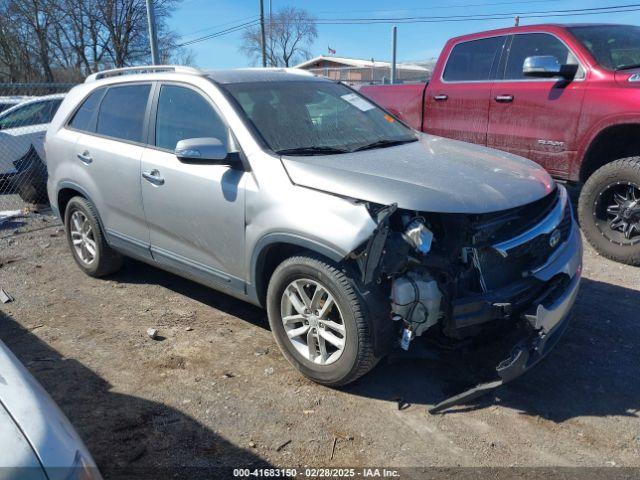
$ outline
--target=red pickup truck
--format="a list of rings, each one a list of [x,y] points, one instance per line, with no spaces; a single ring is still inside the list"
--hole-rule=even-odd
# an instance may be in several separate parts
[[[578,211],[580,223],[589,242],[604,256],[626,263],[640,265],[640,26],[590,24],[586,25],[542,25],[513,27],[454,38],[447,43],[433,71],[432,79],[426,84],[412,84],[363,87],[359,90],[416,129],[432,134],[485,145],[527,157],[541,164],[556,178],[582,185]]]

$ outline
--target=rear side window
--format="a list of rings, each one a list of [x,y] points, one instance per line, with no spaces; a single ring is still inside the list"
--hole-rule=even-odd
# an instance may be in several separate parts
[[[51,102],[47,101],[41,101],[28,104],[18,108],[7,114],[0,120],[0,129],[14,128],[25,127],[49,123],[51,118]]]
[[[504,37],[494,37],[475,40],[457,44],[452,50],[444,70],[443,79],[450,82],[463,81],[488,81],[491,77],[492,68],[499,55],[504,42]]]
[[[105,89],[101,88],[92,92],[76,112],[69,124],[70,127],[82,131],[94,131],[93,127],[91,123],[95,112],[99,106],[99,102],[103,95]]]
[[[531,78],[523,74],[523,66],[526,58],[532,56],[551,56],[555,57],[560,65],[574,65],[578,64],[578,60],[567,47],[559,39],[552,35],[543,33],[534,33],[530,34],[521,34],[515,35],[511,46],[504,79],[510,80],[525,79],[531,80]]]
[[[99,110],[96,128],[96,133],[107,136],[128,141],[143,142],[143,136],[146,108],[151,85],[129,85],[109,88],[102,101]]]
[[[178,141],[185,139],[207,137],[217,138],[225,145],[227,141],[227,128],[209,102],[201,95],[192,89],[173,85],[162,85],[159,96],[156,117],[155,144],[159,148],[174,150]]]

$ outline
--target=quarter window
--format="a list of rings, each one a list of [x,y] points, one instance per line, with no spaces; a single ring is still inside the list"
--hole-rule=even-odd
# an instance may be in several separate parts
[[[224,123],[209,102],[201,95],[192,89],[173,85],[162,85],[159,95],[156,118],[155,143],[157,147],[169,150],[175,150],[178,141],[191,138],[214,137],[226,144],[227,140],[227,128]]]
[[[443,79],[450,82],[465,81],[487,81],[491,79],[492,68],[498,57],[504,43],[504,37],[494,37],[470,41],[458,44],[453,48],[450,55],[443,74]]]
[[[145,114],[150,89],[150,85],[128,85],[109,88],[101,103],[98,115],[96,133],[107,136],[129,141],[140,142],[144,141],[143,137]]]
[[[100,100],[104,93],[105,88],[101,88],[92,92],[78,109],[69,123],[69,127],[83,131],[93,131],[94,129],[93,125],[91,125],[94,115],[99,105]]]
[[[567,47],[555,36],[543,33],[534,33],[532,34],[520,34],[514,36],[508,59],[504,78],[507,80],[532,79],[523,74],[523,67],[525,59],[531,56],[552,56],[556,58],[560,65],[578,65],[578,60]]]

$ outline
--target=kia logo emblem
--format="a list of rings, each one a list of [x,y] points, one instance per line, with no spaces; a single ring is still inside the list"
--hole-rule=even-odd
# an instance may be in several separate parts
[[[549,244],[551,248],[555,248],[559,243],[561,239],[561,234],[560,230],[556,229],[551,234],[549,240]]]

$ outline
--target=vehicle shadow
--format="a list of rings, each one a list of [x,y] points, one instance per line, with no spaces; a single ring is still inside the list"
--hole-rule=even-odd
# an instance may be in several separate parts
[[[0,337],[47,391],[73,424],[94,458],[105,478],[161,479],[166,478],[232,478],[232,467],[253,468],[271,466],[253,453],[232,444],[189,416],[166,405],[133,396],[111,391],[112,386],[98,374],[73,358],[66,358],[0,310]]]
[[[640,408],[640,353],[637,348],[640,343],[640,329],[638,324],[640,305],[640,292],[622,287],[584,278],[573,313],[573,317],[565,336],[546,359],[522,377],[486,396],[450,411],[456,412],[487,407],[495,403],[497,396],[501,405],[518,410],[524,414],[540,416],[556,422],[583,416],[637,416]],[[497,352],[482,351],[447,355],[441,360],[415,359],[383,359],[374,370],[354,384],[342,389],[350,394],[416,405],[431,406],[486,379],[490,372],[487,367],[502,359]],[[158,284],[265,329],[269,328],[266,314],[263,310],[175,275],[133,261],[113,279],[122,282]]]
[[[240,318],[254,325],[269,330],[268,319],[264,310],[253,305],[217,291],[208,287],[155,267],[127,257],[123,269],[107,278],[121,283],[140,284],[155,284],[190,298],[217,310]]]
[[[640,343],[640,330],[638,326],[640,303],[640,292],[606,283],[584,279],[569,328],[560,342],[545,360],[521,377],[485,396],[447,411],[451,414],[489,407],[499,399],[499,405],[517,410],[526,415],[539,416],[555,422],[562,422],[571,418],[586,416],[640,416],[640,354],[637,347]],[[352,394],[385,399],[400,399],[408,404],[433,405],[486,379],[482,366],[486,365],[484,352],[475,356],[471,354],[460,355],[457,359],[450,355],[442,365],[434,361],[416,360],[382,364],[375,371],[347,390]],[[478,368],[473,368],[470,362],[477,362]]]

